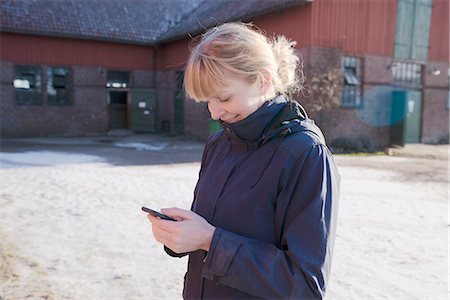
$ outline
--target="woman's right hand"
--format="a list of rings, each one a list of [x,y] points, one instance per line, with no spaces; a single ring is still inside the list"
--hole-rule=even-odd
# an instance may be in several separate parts
[[[152,231],[155,239],[177,253],[192,252],[200,249],[208,251],[216,228],[210,224],[202,217],[194,212],[177,208],[168,208],[160,210],[165,214],[177,220],[177,222],[160,219],[149,214],[148,218],[152,225]]]

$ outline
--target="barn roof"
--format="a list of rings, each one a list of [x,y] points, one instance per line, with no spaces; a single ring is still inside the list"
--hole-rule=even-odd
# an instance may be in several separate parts
[[[313,0],[249,0],[243,1],[231,0],[89,0],[0,0],[1,19],[0,28],[2,32],[12,32],[39,35],[68,37],[142,44],[156,44],[184,37],[189,33],[195,34],[211,26],[228,21],[241,20],[245,21],[252,17],[274,11],[310,2]]]

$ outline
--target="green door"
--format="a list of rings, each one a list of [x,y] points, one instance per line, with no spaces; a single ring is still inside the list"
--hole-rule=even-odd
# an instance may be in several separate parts
[[[181,70],[176,73],[177,83],[177,88],[174,100],[174,126],[173,131],[178,134],[183,134],[184,128],[184,97],[183,82],[184,74]]]
[[[392,97],[391,116],[390,144],[403,145],[407,143],[420,143],[421,131],[421,91],[405,90],[400,91],[393,91]]]
[[[133,89],[131,92],[131,130],[138,132],[152,133],[156,132],[155,116],[156,112],[156,97],[154,89]]]
[[[408,91],[407,95],[406,112],[405,140],[405,143],[420,143],[421,123],[421,91]]]
[[[182,134],[184,130],[184,96],[181,90],[176,96],[174,100],[174,132],[180,134]]]

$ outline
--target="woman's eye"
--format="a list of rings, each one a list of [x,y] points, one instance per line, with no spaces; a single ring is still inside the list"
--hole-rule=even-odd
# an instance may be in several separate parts
[[[220,102],[225,102],[229,100],[230,100],[231,97],[227,97],[229,98],[223,98],[225,99],[219,98],[218,98]]]

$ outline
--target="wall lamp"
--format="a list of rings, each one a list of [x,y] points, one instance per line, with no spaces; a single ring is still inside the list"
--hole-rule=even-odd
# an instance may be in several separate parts
[[[438,69],[434,67],[432,69],[428,71],[428,73],[434,76],[439,76],[441,73],[442,72]]]

